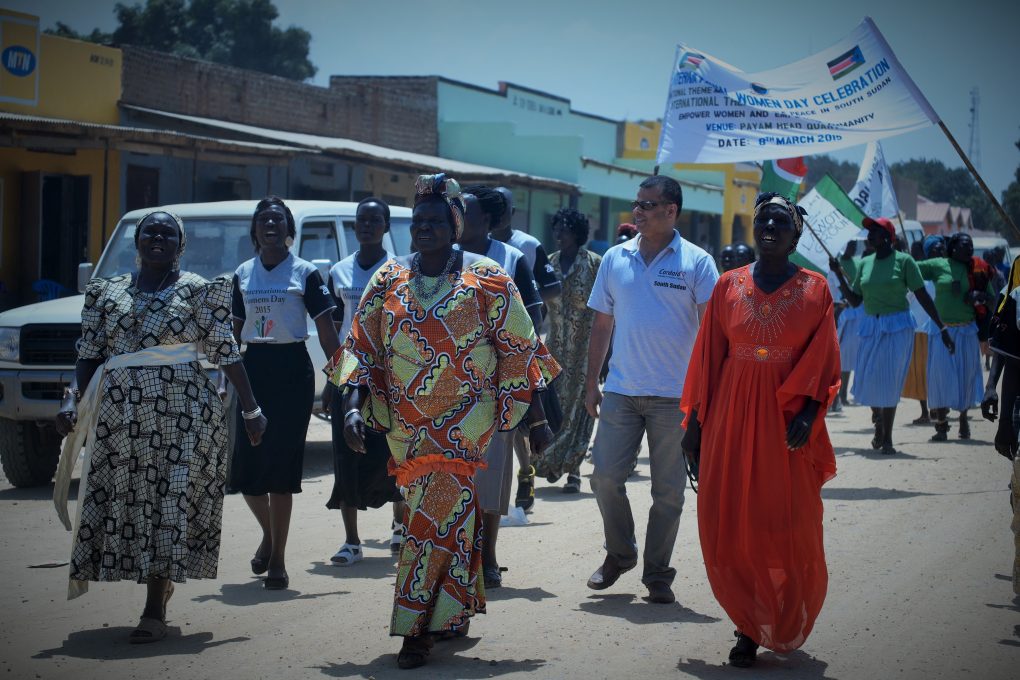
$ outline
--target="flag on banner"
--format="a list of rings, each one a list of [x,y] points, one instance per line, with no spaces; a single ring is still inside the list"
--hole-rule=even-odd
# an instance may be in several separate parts
[[[704,52],[684,44],[678,44],[671,75],[656,163],[722,163],[760,161],[823,153],[925,128],[938,122],[939,118],[898,60],[872,20],[867,17],[851,34],[832,46],[802,60],[772,70],[746,73]]]
[[[865,216],[835,181],[826,174],[799,203],[807,212],[805,220],[810,226],[805,228],[798,243],[795,255],[800,257],[791,257],[796,263],[824,273],[829,271],[827,250],[834,255],[842,250],[848,241],[857,237]]]
[[[801,185],[807,172],[807,168],[802,157],[796,157],[763,162],[762,167],[762,176],[760,187],[760,192],[775,192],[795,202]]]
[[[880,142],[869,142],[855,186],[848,192],[848,196],[867,216],[875,218],[882,217],[892,218],[900,214],[891,175],[888,169]]]

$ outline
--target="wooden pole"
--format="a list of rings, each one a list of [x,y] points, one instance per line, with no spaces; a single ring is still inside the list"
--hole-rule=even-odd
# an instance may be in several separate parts
[[[660,167],[657,163],[654,167],[653,172],[653,176],[658,176]]]
[[[830,259],[834,257],[825,244],[815,231],[808,220],[802,216],[804,224],[808,229],[825,252]]]
[[[908,255],[909,253],[911,244],[909,242],[907,234],[902,219],[898,212],[896,216],[901,230],[902,235],[904,240],[904,244],[907,249]]]
[[[1015,234],[1020,238],[1020,230],[1005,211],[999,201],[990,190],[956,140],[944,123],[941,119],[938,124],[973,176],[982,190],[995,207],[1005,224],[1012,228]]]

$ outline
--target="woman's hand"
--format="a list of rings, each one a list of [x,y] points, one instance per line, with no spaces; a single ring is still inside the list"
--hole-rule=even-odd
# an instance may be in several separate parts
[[[839,275],[843,273],[841,266],[838,260],[834,257],[830,256],[829,259],[829,266],[831,271],[836,274]]]
[[[360,411],[354,410],[350,410],[345,417],[343,433],[345,442],[350,449],[359,453],[366,453],[365,436],[365,423]]]
[[[981,402],[980,407],[983,418],[992,422],[996,420],[999,414],[999,397],[994,387],[991,387],[986,390],[983,398]]]
[[[940,332],[940,336],[943,343],[951,355],[955,353],[955,343],[952,339],[947,328],[943,327]]]
[[[810,438],[811,432],[820,407],[820,403],[816,401],[811,400],[805,406],[791,421],[788,427],[786,440],[788,448],[792,451],[798,450],[807,444]]]
[[[57,414],[55,422],[55,426],[58,433],[61,437],[65,437],[73,431],[77,422],[77,410],[73,403],[69,404],[65,404]]]
[[[336,388],[328,379],[323,390],[321,402],[322,402],[322,409],[325,414],[330,415],[331,413],[331,407],[333,400],[336,396]]]
[[[546,422],[541,425],[536,427],[531,427],[529,433],[529,441],[531,448],[535,455],[541,455],[551,442],[554,436],[553,432]]]
[[[250,419],[244,419],[244,423],[245,429],[252,446],[258,446],[260,445],[268,424],[266,417],[261,414],[256,418]]]

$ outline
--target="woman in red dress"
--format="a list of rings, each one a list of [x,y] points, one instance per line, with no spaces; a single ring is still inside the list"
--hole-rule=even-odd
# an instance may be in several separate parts
[[[686,413],[684,451],[700,475],[698,502],[699,531],[708,578],[716,598],[737,627],[737,643],[728,655],[732,666],[753,666],[759,645],[784,653],[803,645],[822,606],[828,585],[823,545],[821,486],[835,475],[835,459],[823,416],[840,386],[840,359],[833,314],[833,302],[824,276],[800,268],[789,261],[803,228],[802,209],[776,194],[766,193],[756,200],[753,228],[760,261],[725,273],[715,287],[703,319],[684,388],[681,409]]]

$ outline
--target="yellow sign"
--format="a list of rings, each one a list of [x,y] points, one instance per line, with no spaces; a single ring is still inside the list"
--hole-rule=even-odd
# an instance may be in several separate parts
[[[40,45],[39,22],[37,17],[6,10],[0,10],[0,102],[12,103],[30,106],[37,106],[39,99],[39,65]]]

